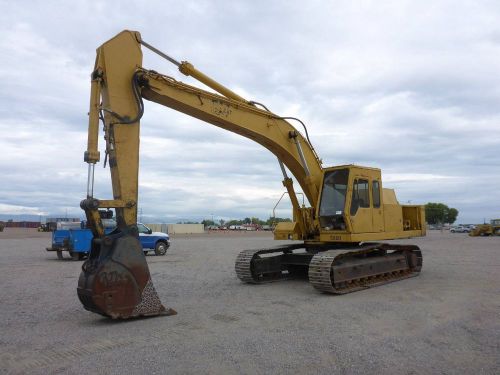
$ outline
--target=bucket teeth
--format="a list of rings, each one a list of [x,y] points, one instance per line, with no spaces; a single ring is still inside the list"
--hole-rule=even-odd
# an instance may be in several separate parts
[[[132,312],[131,317],[144,316],[167,315],[174,315],[176,314],[175,310],[171,309],[167,309],[163,306],[150,278],[148,282],[143,290],[141,298],[141,302],[136,306]]]

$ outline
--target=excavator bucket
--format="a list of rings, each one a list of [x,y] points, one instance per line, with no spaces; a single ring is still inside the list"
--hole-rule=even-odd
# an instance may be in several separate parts
[[[175,315],[176,311],[164,307],[161,302],[153,285],[148,267],[141,244],[134,234],[117,231],[100,239],[95,240],[89,258],[82,266],[82,271],[79,278],[77,292],[79,298],[85,309],[115,319],[125,319],[143,316],[170,315]]]

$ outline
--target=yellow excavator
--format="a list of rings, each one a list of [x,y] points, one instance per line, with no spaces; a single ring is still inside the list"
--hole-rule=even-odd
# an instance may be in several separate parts
[[[138,239],[137,216],[140,120],[144,111],[143,99],[155,102],[248,138],[262,145],[276,156],[283,175],[283,184],[289,195],[293,209],[293,221],[279,223],[274,232],[275,240],[299,240],[286,245],[265,249],[243,251],[236,257],[235,268],[237,277],[247,283],[260,283],[305,276],[316,290],[333,294],[343,294],[418,275],[422,266],[422,256],[418,246],[379,242],[385,240],[425,236],[425,219],[423,207],[416,205],[399,205],[393,189],[383,188],[380,169],[351,165],[324,167],[310,141],[307,129],[298,118],[277,116],[261,103],[246,100],[201,72],[187,61],[179,62],[144,41],[137,31],[123,31],[99,47],[91,80],[91,91],[87,150],[83,158],[88,164],[87,198],[80,202],[94,235],[89,259],[83,264],[77,290],[78,296],[85,309],[108,317],[125,319],[133,317],[176,314],[174,310],[163,306],[153,285],[148,266]],[[141,46],[151,50],[177,66],[184,75],[193,77],[214,91],[206,91],[143,67]],[[93,197],[95,164],[100,160],[98,142],[100,121],[104,128],[105,150],[104,164],[109,163],[112,181],[113,199],[104,200]],[[118,228],[105,235],[99,209],[115,209]],[[295,177],[310,206],[300,205],[289,172]],[[291,125],[291,120],[303,126],[303,134]]]

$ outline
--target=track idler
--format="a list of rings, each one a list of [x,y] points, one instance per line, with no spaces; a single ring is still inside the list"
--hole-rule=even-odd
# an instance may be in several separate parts
[[[116,231],[100,239],[94,239],[89,258],[82,266],[82,271],[79,278],[77,292],[79,298],[85,309],[115,319],[125,319],[143,316],[174,315],[176,312],[163,306],[153,285],[142,247],[136,235],[137,229],[132,227],[129,232]]]

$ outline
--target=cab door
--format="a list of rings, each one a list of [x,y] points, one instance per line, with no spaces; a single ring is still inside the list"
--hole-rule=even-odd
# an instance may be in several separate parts
[[[373,232],[373,218],[370,195],[369,182],[368,178],[354,178],[350,209],[350,218],[352,230],[353,233],[362,233]]]
[[[139,239],[143,248],[154,248],[154,236],[151,235],[152,231],[147,227],[143,224],[138,223],[140,224],[137,225],[139,234]]]
[[[376,179],[374,179],[371,184],[372,205],[373,205],[372,213],[372,217],[373,231],[376,232],[383,232],[385,228],[384,221],[383,209],[382,198],[382,191],[380,181]]]

